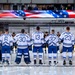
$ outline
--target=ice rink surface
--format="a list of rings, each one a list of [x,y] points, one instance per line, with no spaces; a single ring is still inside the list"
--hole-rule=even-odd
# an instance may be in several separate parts
[[[1,68],[0,69],[0,75],[75,75],[75,67],[3,67]]]
[[[35,66],[33,64],[33,56],[31,51],[30,50],[31,64],[27,65],[24,63],[24,62],[22,57],[22,61],[20,65],[16,65],[15,67],[14,59],[15,61],[15,56],[17,56],[13,53],[11,57],[13,58],[11,60],[13,61],[10,63],[13,63],[9,65],[11,66],[1,67],[0,68],[0,75],[75,75],[75,53],[72,55],[74,55],[73,60],[73,65],[71,66],[70,67],[67,60],[67,66],[63,66],[62,63],[63,62],[61,56],[60,52],[58,55],[58,62],[57,66],[54,66],[52,62],[52,66],[49,66],[48,63],[48,56],[47,58],[48,54],[44,54],[44,62],[43,60],[44,63],[41,67],[40,65],[38,66],[39,65]]]

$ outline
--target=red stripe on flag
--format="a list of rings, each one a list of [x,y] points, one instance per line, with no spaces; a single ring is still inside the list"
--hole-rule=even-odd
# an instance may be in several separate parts
[[[18,17],[14,14],[12,13],[7,12],[9,13],[0,13],[0,18],[6,17],[10,17],[14,18]]]

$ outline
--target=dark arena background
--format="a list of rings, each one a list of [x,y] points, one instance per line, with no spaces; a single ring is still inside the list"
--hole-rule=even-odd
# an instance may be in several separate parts
[[[75,0],[0,0],[0,31],[4,32],[5,29],[7,29],[9,30],[9,34],[12,35],[13,31],[16,35],[17,34],[21,32],[21,29],[25,29],[25,31],[30,37],[30,38],[32,37],[32,33],[36,32],[36,27],[38,26],[40,27],[40,31],[44,33],[45,36],[46,32],[48,34],[50,34],[52,29],[56,30],[55,31],[55,34],[60,33],[60,35],[64,32],[66,31],[66,27],[70,27],[70,31],[74,36],[74,40],[75,38]],[[52,59],[52,65],[49,65],[48,52],[48,46],[44,47],[43,50],[43,64],[40,65],[39,62],[38,57],[37,58],[37,62],[36,66],[34,63],[33,52],[33,44],[32,46],[32,50],[30,49],[29,51],[31,63],[29,64],[24,63],[24,56],[22,56],[22,59],[20,64],[16,64],[15,61],[17,53],[17,47],[13,46],[10,56],[10,63],[8,66],[5,62],[5,65],[2,64],[2,60],[0,60],[0,75],[32,75],[64,75],[75,75],[75,39],[74,42],[72,55],[73,56],[72,61],[72,65],[69,65],[68,56],[67,58],[65,67],[63,64],[63,60],[62,56],[63,52],[62,51],[63,47],[63,43],[60,43],[59,41],[59,50],[57,52],[57,63],[55,66],[53,62],[54,59]],[[66,53],[67,57],[68,55],[68,50]],[[37,51],[37,55],[38,56],[40,55],[38,55],[39,53]],[[3,53],[0,53],[0,57],[1,55]],[[0,50],[2,51],[1,47]]]

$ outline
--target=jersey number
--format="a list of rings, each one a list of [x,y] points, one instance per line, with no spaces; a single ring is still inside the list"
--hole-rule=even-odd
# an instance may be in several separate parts
[[[4,37],[4,41],[8,41],[8,37]]]
[[[56,38],[55,37],[51,37],[50,40],[52,43]]]
[[[35,38],[36,36],[36,40],[40,40],[40,35],[36,35]]]
[[[65,38],[65,40],[69,40],[70,41],[71,40],[71,36],[70,35],[66,35]]]
[[[26,38],[24,37],[20,37],[19,40],[21,42],[25,42],[26,40]]]

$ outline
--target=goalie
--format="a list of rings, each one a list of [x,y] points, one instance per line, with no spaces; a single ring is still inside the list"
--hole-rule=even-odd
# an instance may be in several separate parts
[[[24,56],[24,60],[26,64],[30,64],[30,57],[28,47],[30,44],[30,39],[29,35],[25,34],[25,30],[23,29],[22,28],[21,33],[18,34],[14,37],[15,41],[16,43],[17,41],[17,47],[18,49],[16,58],[15,62],[18,64],[20,64],[22,56],[23,54]]]

